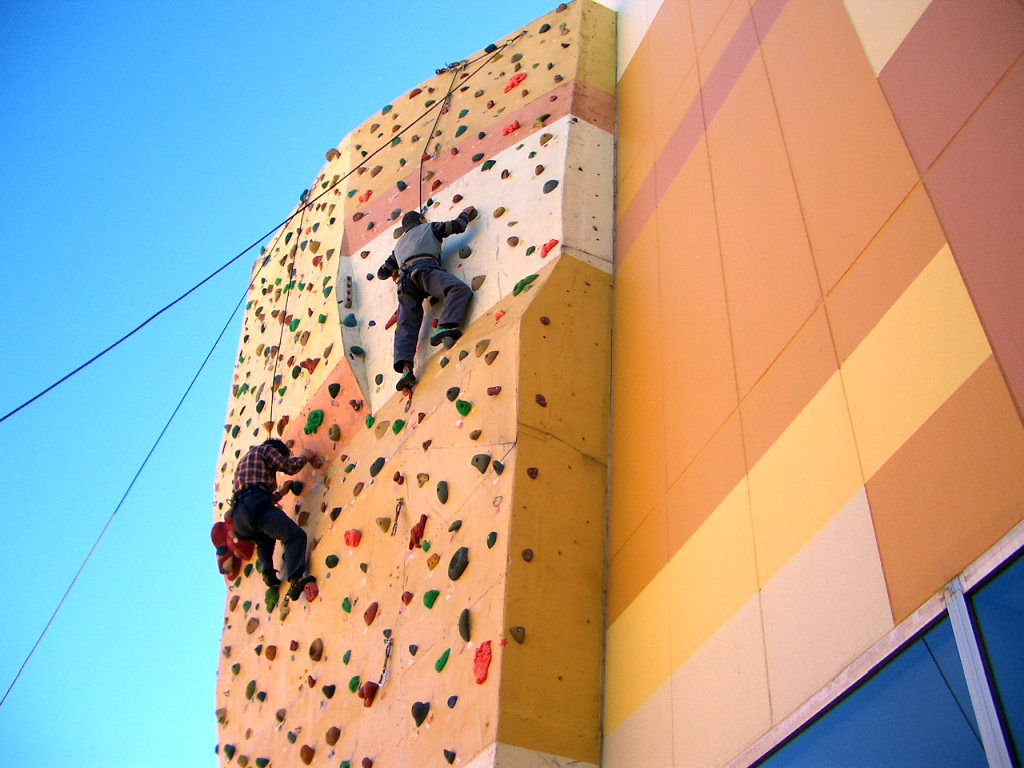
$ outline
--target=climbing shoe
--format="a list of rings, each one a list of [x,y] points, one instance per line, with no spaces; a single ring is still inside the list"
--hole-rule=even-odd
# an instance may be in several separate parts
[[[447,339],[451,339],[452,343],[456,340],[461,337],[462,333],[460,329],[456,327],[446,327],[440,326],[430,335],[430,346],[437,346],[441,344]],[[445,347],[451,347],[447,343]]]
[[[396,390],[401,391],[411,389],[416,382],[416,378],[411,369],[405,371],[403,375],[396,384]]]
[[[287,594],[288,598],[293,601],[297,600],[303,592],[306,585],[310,583],[315,583],[315,578],[308,575],[291,582]]]
[[[276,588],[280,586],[281,582],[277,575],[276,570],[272,570],[268,571],[263,571],[262,577],[264,582],[268,588]]]

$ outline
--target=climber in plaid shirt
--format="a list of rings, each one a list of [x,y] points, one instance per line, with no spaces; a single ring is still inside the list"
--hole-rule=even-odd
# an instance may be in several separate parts
[[[292,457],[286,444],[276,439],[271,439],[248,450],[238,465],[233,483],[233,503],[232,522],[237,538],[254,542],[264,581],[272,589],[281,584],[274,567],[273,558],[276,541],[281,541],[284,548],[284,562],[290,584],[288,595],[290,599],[297,599],[307,583],[316,582],[313,577],[306,574],[306,534],[299,525],[285,514],[275,503],[290,491],[290,482],[277,489],[276,475],[279,471],[289,475],[297,474],[308,462],[318,469],[322,464],[312,451],[307,449],[299,456]]]

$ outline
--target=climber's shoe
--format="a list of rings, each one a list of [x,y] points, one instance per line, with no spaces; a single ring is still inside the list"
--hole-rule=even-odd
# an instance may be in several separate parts
[[[412,369],[407,369],[399,380],[396,385],[396,390],[400,391],[412,389],[413,385],[417,382]]]
[[[279,587],[281,583],[280,579],[278,579],[276,570],[265,571],[265,570],[262,575],[263,580],[268,588],[275,588]]]
[[[291,581],[287,595],[289,599],[293,601],[297,600],[304,591],[306,585],[310,583],[315,583],[315,578],[308,575],[301,578]]]
[[[430,335],[430,346],[437,346],[441,344],[447,339],[451,339],[452,343],[456,340],[461,337],[462,333],[458,327],[448,327],[440,326]],[[450,348],[450,343],[444,346]]]

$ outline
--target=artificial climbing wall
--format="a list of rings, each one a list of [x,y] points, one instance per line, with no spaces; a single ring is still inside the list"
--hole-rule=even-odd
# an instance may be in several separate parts
[[[282,505],[307,531],[318,596],[290,602],[265,588],[251,561],[227,589],[221,654],[215,695],[220,759],[224,765],[473,766],[597,765],[600,751],[602,621],[610,361],[613,180],[614,13],[587,0],[574,0],[470,57],[466,69],[440,74],[400,96],[330,150],[309,191],[254,265],[214,489],[214,521],[223,519],[238,458],[271,434],[323,457],[324,470],[303,469]],[[465,234],[445,240],[445,266],[475,290],[461,339],[452,349],[432,348],[425,341],[440,307],[429,307],[415,366],[419,381],[411,397],[396,395],[392,356],[395,285],[374,275],[394,245],[401,214],[419,207],[421,157],[423,198],[432,222],[453,218],[469,204],[480,212]]]
[[[604,766],[748,764],[764,751],[745,751],[776,727],[1019,522],[1024,512],[1024,300],[1023,218],[1024,8],[1017,0],[875,2],[850,0],[625,0],[619,12],[614,337]]]

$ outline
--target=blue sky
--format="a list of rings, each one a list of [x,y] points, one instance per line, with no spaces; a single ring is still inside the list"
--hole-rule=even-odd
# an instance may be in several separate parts
[[[462,58],[551,9],[555,2],[366,2],[70,3],[1,1],[0,10],[0,256],[5,297],[0,304],[0,414],[6,412],[96,352],[213,270],[283,218],[323,165],[323,153],[370,114],[450,61]],[[0,764],[6,767],[215,765],[214,686],[224,594],[210,542],[212,484],[240,322],[238,316],[0,713]],[[244,289],[252,258],[246,257],[120,348],[0,426],[4,489],[0,509],[4,561],[0,567],[0,696],[7,687]]]

